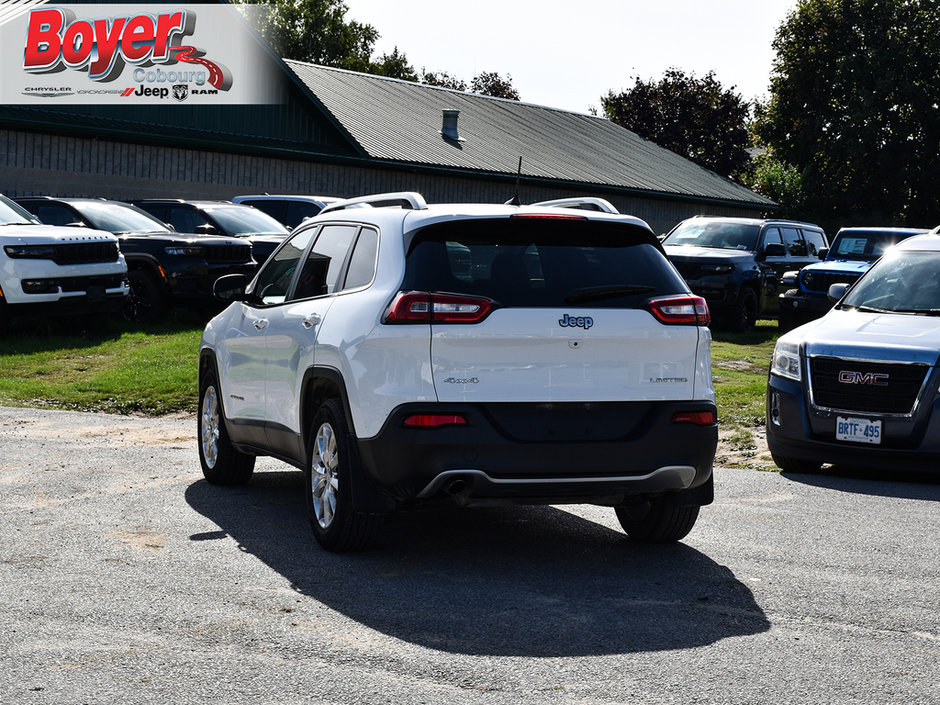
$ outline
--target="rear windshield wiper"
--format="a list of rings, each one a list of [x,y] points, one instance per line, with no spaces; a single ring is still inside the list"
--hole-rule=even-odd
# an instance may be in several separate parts
[[[587,301],[592,301],[631,295],[649,293],[655,291],[655,287],[646,285],[622,285],[618,286],[604,286],[588,287],[576,290],[568,294],[565,301],[570,304]]]

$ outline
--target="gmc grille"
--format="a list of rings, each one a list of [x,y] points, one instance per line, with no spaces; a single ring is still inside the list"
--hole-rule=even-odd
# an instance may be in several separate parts
[[[205,245],[203,246],[207,262],[220,263],[246,263],[250,261],[251,257],[251,245],[222,245]]]
[[[814,406],[839,410],[873,413],[902,414],[911,413],[930,367],[925,364],[873,363],[824,357],[810,357],[811,382]],[[883,385],[875,384],[839,382],[841,372],[857,373],[854,378],[862,381],[866,375],[888,375]]]
[[[825,272],[802,272],[801,277],[802,286],[805,290],[810,292],[826,294],[832,284],[841,283],[852,284],[861,276],[858,274],[844,274]]]
[[[113,262],[118,259],[119,251],[117,243],[111,242],[91,242],[89,243],[78,243],[56,244],[53,260],[57,265],[68,265]]]

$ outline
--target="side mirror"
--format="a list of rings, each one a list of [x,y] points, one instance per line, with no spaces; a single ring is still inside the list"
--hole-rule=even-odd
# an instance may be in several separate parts
[[[844,296],[850,285],[846,283],[835,283],[830,286],[827,293],[827,297],[832,303],[836,303]]]
[[[783,274],[781,280],[781,284],[785,287],[789,288],[793,288],[797,286],[797,282],[799,273],[798,271],[788,271]]]
[[[828,257],[829,249],[828,247],[824,247],[819,249],[817,255],[820,260],[824,260]]]
[[[214,235],[220,234],[219,233],[218,229],[210,223],[205,223],[195,227],[195,233],[199,234]]]
[[[213,294],[215,298],[228,303],[236,301],[247,301],[249,298],[245,291],[249,282],[248,278],[245,274],[236,273],[219,277],[213,284]]]
[[[784,245],[779,243],[769,243],[765,246],[763,254],[765,259],[771,257],[785,257],[787,253]]]

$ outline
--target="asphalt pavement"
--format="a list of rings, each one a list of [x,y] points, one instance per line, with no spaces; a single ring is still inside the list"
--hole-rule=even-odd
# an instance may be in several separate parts
[[[145,418],[0,408],[0,704],[348,703],[724,703],[759,704],[940,703],[940,484],[883,474],[792,475],[746,470],[716,469],[716,500],[683,543],[659,547],[633,544],[622,533],[611,509],[587,506],[438,511],[397,515],[387,522],[381,547],[356,555],[331,555],[317,548],[306,522],[301,472],[270,459],[260,460],[252,483],[242,488],[211,487],[201,478],[195,444],[195,419]]]

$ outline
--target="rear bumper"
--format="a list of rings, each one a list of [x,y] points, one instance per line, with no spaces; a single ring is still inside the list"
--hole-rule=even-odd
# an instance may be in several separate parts
[[[524,503],[591,502],[601,504],[618,504],[628,498],[689,490],[702,486],[710,479],[717,443],[717,425],[701,426],[670,421],[677,411],[716,411],[712,402],[669,402],[566,404],[408,404],[397,408],[375,438],[359,440],[360,455],[370,483],[380,494],[401,502],[451,496],[470,504],[494,500]],[[404,418],[416,414],[460,414],[468,420],[466,425],[427,429],[403,428]]]

